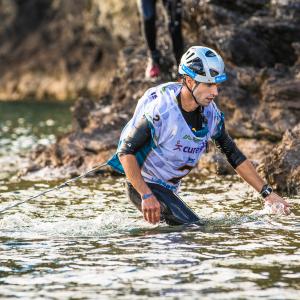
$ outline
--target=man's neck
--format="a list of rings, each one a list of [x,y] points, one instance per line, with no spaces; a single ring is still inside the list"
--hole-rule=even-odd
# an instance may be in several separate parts
[[[189,91],[183,86],[180,92],[181,106],[184,111],[189,112],[195,111],[199,106],[197,106]]]

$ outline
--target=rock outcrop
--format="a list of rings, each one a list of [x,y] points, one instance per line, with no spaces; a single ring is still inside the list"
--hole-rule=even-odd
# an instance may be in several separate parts
[[[113,76],[115,69],[115,61],[119,48],[123,46],[134,27],[138,31],[138,18],[135,12],[136,6],[134,1],[125,2],[114,0],[107,1],[93,0],[82,0],[75,3],[71,0],[29,0],[25,1],[15,0],[10,1],[0,0],[0,100],[21,100],[27,98],[40,100],[51,99],[65,100],[76,99],[80,96],[97,97],[107,88],[107,79]]]
[[[268,155],[264,160],[262,165],[259,168],[260,171],[277,190],[290,194],[300,193],[300,123],[292,129],[287,130],[284,135],[282,140]]]

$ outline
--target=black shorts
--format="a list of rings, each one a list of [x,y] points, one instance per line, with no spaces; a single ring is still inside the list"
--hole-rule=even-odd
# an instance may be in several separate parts
[[[200,219],[178,196],[168,189],[167,189],[160,185],[151,183],[147,183],[152,192],[160,203],[161,207],[161,221],[165,222],[169,225],[177,225],[190,224],[205,225]],[[128,181],[126,181],[126,192],[128,197],[135,206],[141,211],[141,203],[142,201],[140,195]]]

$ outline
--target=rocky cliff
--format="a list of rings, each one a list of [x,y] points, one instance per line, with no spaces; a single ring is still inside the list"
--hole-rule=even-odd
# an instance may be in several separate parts
[[[98,97],[107,87],[108,78],[112,77],[115,70],[115,59],[120,49],[128,38],[132,28],[138,28],[138,18],[134,1],[125,2],[114,0],[107,1],[93,0],[74,1],[70,0],[29,0],[25,1],[19,0],[0,0],[0,100],[21,100],[27,98],[44,100],[49,99],[69,100],[76,99],[80,96],[86,96],[94,98]]]

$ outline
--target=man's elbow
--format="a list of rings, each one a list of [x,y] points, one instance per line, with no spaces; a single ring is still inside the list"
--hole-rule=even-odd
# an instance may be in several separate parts
[[[117,155],[121,163],[125,160],[126,160],[126,156],[129,155],[123,152],[119,152],[118,154],[117,152]]]
[[[229,163],[230,163],[233,168],[236,169],[244,162],[248,159],[247,158],[241,151],[237,151],[235,154],[230,157],[227,158]]]
[[[120,152],[118,153],[117,154],[119,159],[122,165],[123,165],[124,162],[128,161],[128,159],[130,159],[133,155],[134,157],[134,154],[125,152]]]

